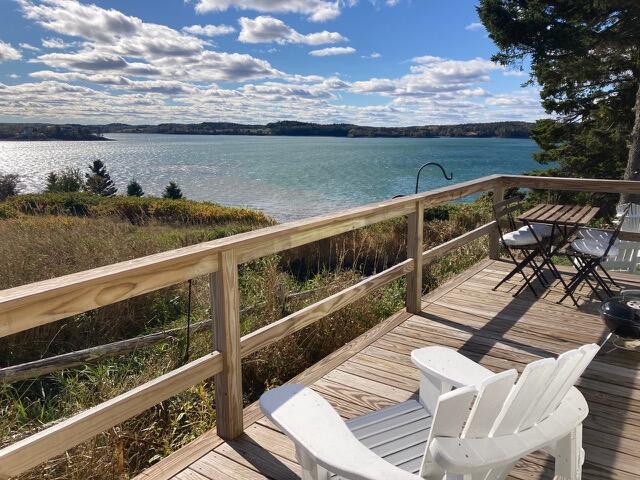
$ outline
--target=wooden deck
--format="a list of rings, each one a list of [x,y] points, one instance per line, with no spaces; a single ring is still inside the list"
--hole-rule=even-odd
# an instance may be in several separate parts
[[[397,314],[293,379],[308,384],[326,398],[346,419],[406,400],[417,392],[419,376],[408,358],[412,349],[429,345],[444,345],[455,349],[495,371],[513,368],[522,369],[524,365],[540,357],[554,355],[583,344],[603,340],[604,331],[597,313],[597,303],[583,296],[583,305],[577,310],[568,301],[563,306],[556,303],[559,291],[550,289],[541,300],[536,300],[526,292],[514,299],[511,294],[518,282],[507,283],[495,292],[491,290],[510,267],[508,263],[488,260],[475,266],[423,298],[421,315]],[[617,350],[610,353],[601,353],[591,365],[578,385],[589,403],[591,412],[583,427],[586,458],[583,479],[638,479],[640,475],[640,353]],[[255,404],[244,409],[245,433],[236,441],[224,442],[211,431],[140,475],[140,479],[209,480],[224,479],[297,479],[299,472],[291,442],[263,417]],[[535,453],[519,463],[509,478],[525,480],[552,478],[552,463],[543,453]],[[640,287],[640,277],[619,276],[622,285]]]

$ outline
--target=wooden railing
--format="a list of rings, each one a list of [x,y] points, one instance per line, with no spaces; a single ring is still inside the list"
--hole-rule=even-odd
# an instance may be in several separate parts
[[[307,326],[353,302],[374,290],[402,276],[407,276],[406,310],[411,313],[420,312],[422,291],[422,267],[449,252],[485,235],[489,235],[490,257],[498,258],[499,243],[494,221],[427,251],[423,251],[423,221],[425,208],[484,191],[493,191],[494,202],[502,199],[505,188],[512,187],[603,192],[640,193],[640,182],[494,175],[424,193],[381,202],[323,216],[276,226],[10,289],[0,292],[0,338],[204,275],[209,275],[214,329],[214,343],[211,353],[129,391],[0,450],[0,478],[7,478],[25,471],[69,449],[210,377],[215,377],[218,434],[224,438],[235,438],[243,432],[241,364],[243,358]],[[408,248],[406,260],[316,303],[242,337],[240,331],[238,265],[260,257],[309,243],[400,216],[408,216]]]

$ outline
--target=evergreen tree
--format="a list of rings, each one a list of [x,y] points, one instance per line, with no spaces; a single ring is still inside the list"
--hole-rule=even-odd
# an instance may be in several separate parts
[[[141,197],[145,194],[140,184],[134,179],[132,179],[127,186],[127,196],[130,196]]]
[[[92,164],[89,167],[89,172],[85,174],[86,179],[85,190],[90,193],[105,196],[112,196],[117,193],[117,189],[112,181],[104,163],[100,160],[94,160]]]
[[[84,187],[84,182],[80,170],[76,168],[67,168],[58,172],[50,172],[47,177],[46,181],[45,192],[80,192]]]
[[[561,176],[619,178],[640,180],[640,2],[633,0],[583,0],[481,0],[478,10],[481,19],[500,51],[492,58],[503,65],[520,66],[524,60],[531,60],[531,80],[540,84],[542,104],[546,111],[556,115],[556,119],[538,121],[532,135],[543,150],[536,158],[543,164],[557,162],[559,166],[548,173]],[[623,200],[640,201],[636,198]]]
[[[44,191],[48,193],[57,191],[58,177],[58,175],[53,171],[52,171],[48,173],[46,180],[45,189]]]
[[[21,187],[20,177],[16,174],[4,174],[0,173],[0,201],[4,201],[8,197],[16,195],[20,193]]]
[[[183,195],[178,185],[175,181],[170,181],[168,185],[166,186],[163,194],[163,198],[170,199],[182,199]]]

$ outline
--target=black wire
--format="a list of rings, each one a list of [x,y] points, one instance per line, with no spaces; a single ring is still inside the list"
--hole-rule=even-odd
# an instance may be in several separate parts
[[[189,358],[190,348],[190,335],[191,317],[192,295],[192,282],[191,278],[188,282],[188,292],[187,315],[187,325],[185,345],[184,362],[188,362]]]

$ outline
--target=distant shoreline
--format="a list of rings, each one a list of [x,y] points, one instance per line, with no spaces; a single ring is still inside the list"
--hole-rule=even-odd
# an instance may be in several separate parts
[[[205,122],[197,124],[183,124],[171,123],[155,125],[132,125],[119,123],[102,125],[54,124],[0,124],[0,140],[10,139],[15,140],[106,140],[103,135],[111,133],[133,133],[191,135],[224,135],[313,137],[354,138],[440,138],[444,137],[465,138],[530,138],[533,123],[515,121],[507,122],[475,123],[451,125],[432,125],[401,127],[382,127],[362,126],[351,124],[323,124],[288,121],[283,121],[262,125],[242,124],[222,122]],[[66,135],[55,135],[61,131]]]
[[[0,141],[23,142],[32,142],[55,141],[73,142],[88,141],[117,141],[116,139],[101,137],[97,137],[85,138],[56,138],[52,137],[46,138],[6,138],[0,137]]]

